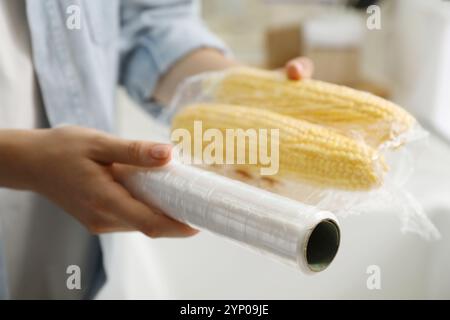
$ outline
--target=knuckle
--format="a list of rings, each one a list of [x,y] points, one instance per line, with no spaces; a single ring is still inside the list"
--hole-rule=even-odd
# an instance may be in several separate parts
[[[66,133],[76,130],[77,127],[72,125],[62,125],[64,126],[60,126],[53,129],[57,132],[63,133]]]
[[[155,239],[161,237],[161,234],[159,230],[153,226],[147,226],[144,231],[143,231],[145,235],[153,239]]]
[[[96,147],[99,146],[103,145],[105,141],[105,137],[101,134],[94,133],[96,134],[90,134],[89,140],[90,144],[91,144]]]
[[[100,156],[103,152],[107,143],[107,138],[102,134],[95,132],[96,133],[91,133],[88,137],[88,141],[87,139],[88,145],[87,145],[89,153],[95,157]]]
[[[93,214],[102,214],[106,212],[107,211],[108,205],[107,201],[101,197],[97,196],[92,196],[87,199],[85,204],[89,211],[93,212]]]
[[[88,129],[80,127],[73,125],[65,125],[51,129],[56,133],[57,136],[67,139],[75,135],[80,135],[85,134],[88,130]]]
[[[62,141],[67,141],[73,134],[74,130],[76,130],[74,126],[60,126],[62,127],[57,127],[52,129],[53,134],[54,132],[54,137],[58,139],[62,139]]]
[[[142,143],[138,141],[132,141],[130,142],[129,142],[127,150],[129,159],[134,160],[136,161],[140,159],[140,156],[142,148]]]
[[[76,150],[78,152],[90,154],[88,153],[90,152],[94,154],[102,150],[106,139],[104,134],[97,131],[93,129],[85,128],[72,125],[64,125],[64,126],[53,128],[52,131],[57,139],[63,144],[68,147],[72,150]]]
[[[103,233],[105,231],[105,227],[101,220],[99,219],[92,219],[89,223],[87,227],[88,231],[92,234],[96,234],[95,235]]]

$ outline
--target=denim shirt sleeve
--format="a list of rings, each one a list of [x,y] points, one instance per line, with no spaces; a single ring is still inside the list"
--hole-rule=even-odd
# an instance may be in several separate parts
[[[224,52],[228,52],[224,44],[205,27],[199,16],[199,6],[196,0],[121,0],[121,51],[120,74],[120,84],[126,88],[130,96],[154,115],[158,115],[160,108],[151,99],[156,84],[160,76],[166,72],[175,62],[188,53],[196,49],[204,47],[216,48]]]

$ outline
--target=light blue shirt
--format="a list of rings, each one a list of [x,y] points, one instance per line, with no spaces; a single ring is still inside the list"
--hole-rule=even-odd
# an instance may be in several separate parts
[[[111,131],[114,123],[115,95],[117,84],[123,85],[131,96],[154,115],[159,109],[151,100],[152,94],[159,77],[163,74],[179,59],[191,51],[203,47],[214,47],[224,51],[223,43],[207,30],[199,17],[197,1],[185,0],[27,0],[27,7],[32,43],[34,62],[48,118],[52,126],[67,123],[91,127]],[[68,8],[74,5],[81,9],[81,29],[70,29],[66,25],[71,14],[67,12]]]
[[[199,17],[197,1],[190,0],[27,0],[27,17],[31,35],[34,65],[50,127],[68,123],[112,132],[115,125],[115,95],[118,84],[124,86],[131,97],[152,114],[158,113],[160,109],[151,99],[157,80],[179,59],[195,49],[203,47],[211,47],[226,51],[223,43],[206,29]],[[0,298],[6,294],[1,251],[0,247]],[[72,24],[79,10],[80,28],[76,24]]]

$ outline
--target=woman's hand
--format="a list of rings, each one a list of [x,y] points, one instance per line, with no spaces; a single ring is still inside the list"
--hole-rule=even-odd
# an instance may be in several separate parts
[[[175,93],[178,85],[185,79],[189,77],[203,72],[223,70],[243,65],[237,61],[225,56],[220,52],[214,49],[203,48],[194,51],[188,54],[177,62],[160,78],[153,95],[153,98],[163,105],[168,105],[171,99]],[[294,80],[298,80],[310,78],[313,72],[313,63],[309,58],[303,57],[299,57],[286,62],[285,70],[289,79]]]
[[[170,145],[125,140],[90,129],[66,126],[53,129],[39,130],[0,130],[0,166],[0,184],[7,187],[32,190],[45,196],[76,218],[93,233],[138,230],[151,237],[183,237],[195,234],[196,230],[152,209],[134,198],[114,179],[113,170],[118,169],[125,164],[142,167],[151,167],[164,165],[171,159]]]
[[[287,62],[285,68],[286,73],[288,78],[292,80],[299,80],[304,79],[311,78],[312,75],[314,70],[314,66],[312,61],[309,58],[305,57],[298,57]]]

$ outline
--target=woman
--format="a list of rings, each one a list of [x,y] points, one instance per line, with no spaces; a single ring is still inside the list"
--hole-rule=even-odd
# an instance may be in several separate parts
[[[1,239],[5,254],[0,260],[0,271],[7,269],[7,278],[0,276],[0,290],[5,297],[8,286],[11,298],[83,298],[92,296],[102,281],[101,251],[95,234],[115,231],[138,230],[151,237],[189,237],[197,232],[191,228],[154,211],[134,198],[114,179],[114,173],[123,165],[152,167],[161,165],[170,160],[170,146],[146,141],[128,141],[113,136],[115,91],[118,84],[123,85],[132,97],[154,115],[169,101],[180,81],[191,75],[208,70],[221,70],[238,64],[227,56],[225,45],[205,28],[199,18],[196,1],[118,0],[75,1],[66,0],[35,1],[1,0],[0,5],[0,37],[2,44],[0,55],[0,188]],[[289,78],[298,79],[311,76],[312,66],[309,60],[301,57],[287,64]],[[68,290],[66,286],[67,265],[79,265],[83,273],[81,290]],[[80,18],[79,28],[70,27],[69,19]],[[73,218],[79,221],[85,228],[81,227]]]

